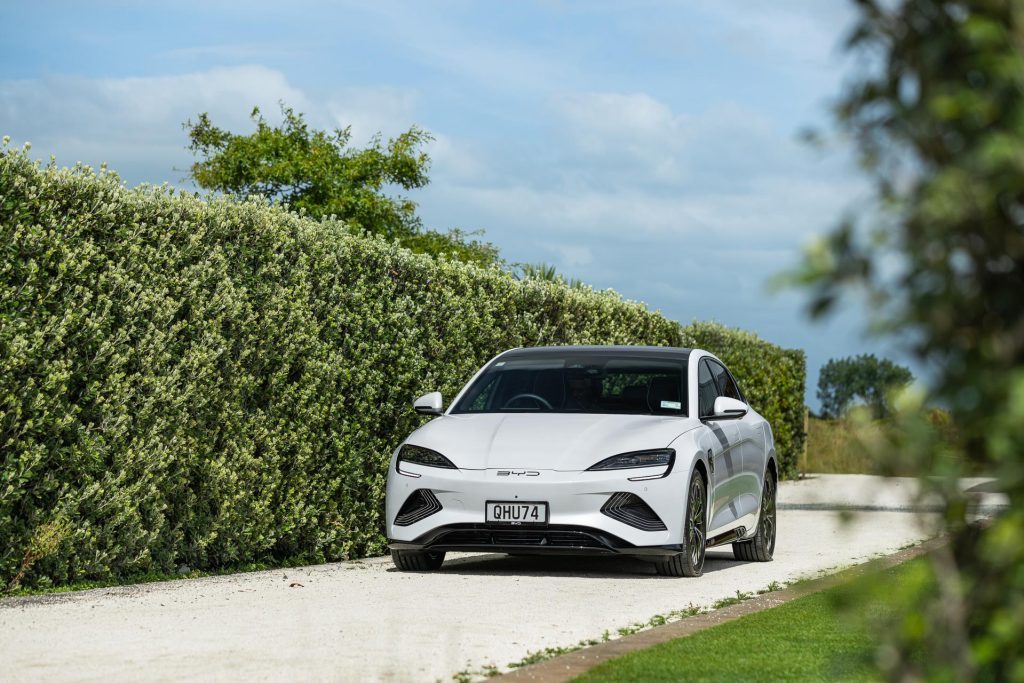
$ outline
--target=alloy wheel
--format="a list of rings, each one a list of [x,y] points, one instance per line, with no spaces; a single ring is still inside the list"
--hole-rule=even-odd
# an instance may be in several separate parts
[[[774,479],[770,476],[766,476],[765,481],[761,504],[761,522],[763,526],[763,532],[769,556],[774,553],[776,537],[776,500]]]
[[[691,486],[689,500],[689,514],[687,522],[687,543],[689,547],[691,563],[695,568],[699,568],[703,565],[706,537],[706,524],[704,508],[703,492],[699,481],[695,476]]]

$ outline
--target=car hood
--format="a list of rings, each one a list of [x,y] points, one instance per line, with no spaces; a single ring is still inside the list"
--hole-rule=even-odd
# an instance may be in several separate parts
[[[570,471],[584,470],[606,457],[624,452],[666,447],[680,435],[698,426],[700,421],[690,418],[641,415],[521,413],[444,414],[412,433],[406,442],[441,452],[460,469],[522,468]]]

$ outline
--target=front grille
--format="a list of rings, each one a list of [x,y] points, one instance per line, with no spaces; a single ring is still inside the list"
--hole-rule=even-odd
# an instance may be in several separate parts
[[[582,531],[572,530],[499,529],[479,528],[481,529],[459,529],[446,532],[434,539],[430,545],[457,546],[539,546],[569,548],[604,548],[605,544],[593,535]]]
[[[431,490],[427,489],[418,489],[411,494],[402,505],[395,519],[395,526],[409,526],[441,510],[442,506]]]
[[[618,492],[613,494],[601,509],[602,513],[623,523],[645,531],[662,531],[667,529],[664,523],[650,507],[640,498],[634,494],[626,492]]]

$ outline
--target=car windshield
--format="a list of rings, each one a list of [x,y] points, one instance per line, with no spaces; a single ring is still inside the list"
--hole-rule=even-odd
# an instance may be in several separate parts
[[[528,357],[499,360],[491,364],[472,384],[452,409],[452,413],[489,413],[550,412],[569,413],[686,415],[684,362],[680,361],[609,355],[588,354],[574,357]]]

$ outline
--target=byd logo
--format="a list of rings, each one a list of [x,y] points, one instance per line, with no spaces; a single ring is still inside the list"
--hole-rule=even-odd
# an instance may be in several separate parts
[[[510,470],[498,470],[497,476],[501,477],[516,476],[525,476],[532,477],[539,476],[540,473],[537,471],[525,470],[520,471]]]

